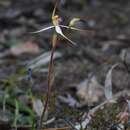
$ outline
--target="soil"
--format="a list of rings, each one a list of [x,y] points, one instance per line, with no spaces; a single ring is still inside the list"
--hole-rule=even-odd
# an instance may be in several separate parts
[[[62,0],[58,3],[57,12],[61,17],[63,25],[67,25],[72,18],[79,17],[83,20],[76,23],[76,27],[89,30],[85,32],[81,32],[64,29],[64,34],[77,43],[78,46],[72,47],[67,44],[67,41],[60,37],[58,41],[57,50],[62,56],[54,61],[55,63],[55,79],[52,90],[52,97],[50,102],[49,119],[56,116],[56,120],[45,127],[61,127],[66,126],[65,120],[74,124],[79,121],[82,116],[82,113],[87,112],[90,108],[95,106],[95,104],[89,107],[86,105],[82,108],[75,108],[60,102],[58,98],[60,95],[65,96],[70,93],[76,100],[81,100],[76,94],[78,84],[89,77],[90,73],[94,75],[99,83],[104,86],[105,77],[111,66],[118,63],[120,64],[113,72],[113,76],[112,80],[113,86],[113,92],[114,94],[125,89],[129,90],[130,82],[129,60],[130,54],[130,16],[130,0],[82,0]],[[0,64],[0,93],[4,92],[11,94],[12,102],[7,100],[7,110],[11,113],[15,113],[15,97],[19,97],[19,94],[26,96],[25,95],[31,82],[27,80],[28,72],[27,63],[33,59],[46,52],[51,50],[51,44],[52,31],[42,32],[44,33],[34,34],[27,33],[51,24],[51,15],[55,3],[54,0],[6,0],[0,0]],[[32,81],[33,79],[32,90],[33,94],[37,97],[45,97],[45,93],[47,92],[47,71],[43,72],[41,68],[41,71],[32,70]],[[19,55],[14,55],[11,53],[5,53],[14,45],[21,43],[25,43],[27,40],[36,43],[40,47],[40,51],[38,53],[34,54],[27,53]],[[106,129],[106,126],[102,125],[101,130]],[[42,68],[47,70],[47,65],[44,65]],[[1,128],[4,123],[0,120]],[[0,101],[1,110],[2,108],[2,101]],[[22,113],[26,116],[26,112],[24,113],[21,109]],[[125,51],[126,56],[122,57]],[[22,127],[24,127],[24,122],[20,121],[23,123]],[[96,128],[94,130],[98,130],[101,128]],[[2,93],[0,96],[3,98]],[[100,100],[96,103],[99,104]],[[10,124],[12,124],[12,118]],[[4,128],[8,130],[10,128]],[[111,127],[112,122],[110,124]]]

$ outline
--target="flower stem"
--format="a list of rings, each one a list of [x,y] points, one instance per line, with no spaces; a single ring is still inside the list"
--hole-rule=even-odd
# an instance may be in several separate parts
[[[49,89],[47,91],[45,103],[43,111],[41,116],[40,123],[40,130],[42,130],[42,124],[43,120],[46,110],[47,110],[51,95],[52,82],[53,74],[53,65],[54,67],[53,60],[54,54],[56,46],[56,37],[58,36],[54,35],[52,43],[53,43],[51,51],[51,55],[48,69],[48,78],[47,76],[48,85],[47,89]]]

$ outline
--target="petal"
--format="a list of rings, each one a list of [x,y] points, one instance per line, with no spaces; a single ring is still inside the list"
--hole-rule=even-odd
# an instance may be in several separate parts
[[[50,27],[43,28],[43,29],[32,32],[29,33],[38,33],[43,32],[50,29],[54,28],[54,26],[48,26]]]
[[[63,34],[62,29],[61,30],[60,26],[56,26],[55,28],[56,32],[66,39],[67,40],[74,45],[76,45],[76,43],[71,40]]]

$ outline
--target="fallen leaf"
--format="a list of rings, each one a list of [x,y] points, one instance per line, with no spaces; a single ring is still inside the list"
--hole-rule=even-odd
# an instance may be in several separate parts
[[[35,112],[38,117],[41,117],[43,109],[43,104],[41,100],[39,99],[33,99],[33,108]]]
[[[82,100],[83,104],[92,104],[98,102],[99,102],[99,100],[103,97],[104,93],[103,92],[103,88],[98,82],[95,76],[92,77],[87,79],[81,82],[77,87],[77,93],[78,97]]]
[[[112,98],[112,73],[113,69],[119,64],[116,64],[112,66],[108,72],[106,76],[105,82],[105,86],[104,90],[105,96],[107,100],[111,100]]]
[[[130,115],[130,100],[127,100],[128,106],[128,111]]]
[[[34,59],[28,62],[27,68],[29,68],[33,69],[38,68],[49,63],[50,57],[51,52],[49,51],[50,52],[45,52],[41,55]],[[62,56],[61,53],[57,52],[55,52],[54,55],[54,59],[60,58]]]

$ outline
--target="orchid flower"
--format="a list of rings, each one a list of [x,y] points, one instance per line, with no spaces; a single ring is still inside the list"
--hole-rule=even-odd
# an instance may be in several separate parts
[[[73,44],[71,45],[76,45],[76,43],[74,42],[66,36],[64,34],[62,30],[62,28],[65,28],[78,31],[85,31],[74,27],[73,26],[75,23],[76,22],[80,20],[79,18],[75,18],[71,20],[69,26],[62,25],[60,24],[61,20],[61,18],[57,15],[55,14],[57,5],[57,1],[54,8],[54,9],[52,13],[51,20],[52,18],[52,26],[49,26],[47,27],[34,32],[30,32],[33,33],[38,33],[43,32],[50,29],[54,29],[55,30],[53,35],[52,36],[52,47],[50,60],[48,68],[48,78],[47,76],[48,83],[46,99],[44,104],[44,108],[42,113],[39,125],[39,130],[42,130],[42,123],[46,110],[48,106],[51,95],[51,90],[54,77],[54,76],[53,72],[54,73],[53,69],[54,65],[53,62],[53,58],[57,43],[57,34],[61,35],[64,38],[69,41],[69,43]]]
[[[57,15],[55,14],[57,5],[57,1],[56,3],[51,17],[52,21],[52,26],[49,26],[45,28],[32,32],[30,33],[38,33],[43,32],[47,30],[55,28],[54,29],[57,34],[59,34],[64,38],[69,41],[72,45],[76,45],[76,43],[74,42],[66,36],[64,34],[62,30],[62,28],[65,28],[78,31],[86,31],[81,29],[79,29],[72,26],[76,23],[74,22],[76,22],[80,20],[80,18],[74,18],[70,21],[69,26],[62,25],[60,24],[61,20],[61,18]]]

